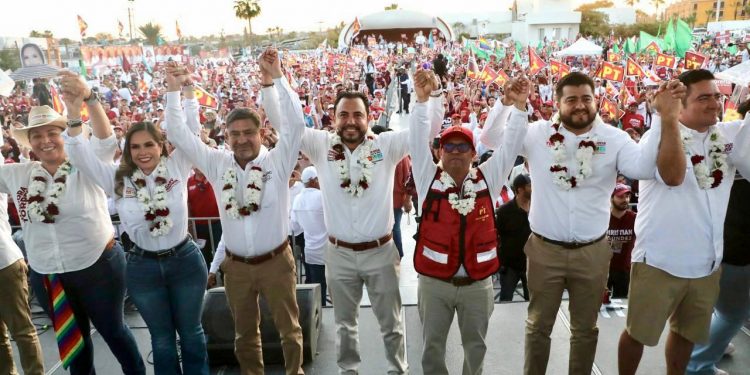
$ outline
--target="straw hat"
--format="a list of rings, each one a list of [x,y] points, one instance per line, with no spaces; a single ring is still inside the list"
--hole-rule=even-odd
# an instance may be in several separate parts
[[[12,128],[12,136],[16,139],[19,144],[30,148],[29,135],[29,131],[32,129],[47,125],[51,125],[56,126],[63,130],[67,129],[67,118],[61,115],[48,106],[44,105],[45,106],[36,106],[32,107],[28,117],[28,125],[22,128]]]

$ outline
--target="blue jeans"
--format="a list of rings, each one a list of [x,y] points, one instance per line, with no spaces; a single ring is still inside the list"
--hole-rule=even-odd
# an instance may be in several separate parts
[[[399,253],[399,257],[403,258],[402,238],[401,233],[401,220],[403,213],[402,208],[394,208],[394,226],[392,231],[393,233],[393,238]]]
[[[203,255],[195,242],[191,240],[178,248],[175,255],[158,259],[149,258],[130,252],[127,257],[127,285],[130,295],[149,329],[154,357],[154,373],[159,374],[208,374],[209,370],[205,336],[201,323],[201,318],[203,298],[207,283],[207,271]],[[182,363],[181,370],[176,345],[177,334],[179,334]]]
[[[728,264],[723,264],[720,282],[720,292],[711,321],[709,343],[701,345],[695,344],[687,370],[688,375],[713,375],[716,369],[715,365],[719,362],[728,344],[741,328],[744,322],[750,315],[750,266],[736,266]]]
[[[305,263],[305,267],[311,272],[307,274],[305,282],[308,284],[315,283],[319,283],[321,287],[321,305],[326,307],[326,300],[327,286],[325,274],[325,265],[321,265]]]
[[[69,369],[72,375],[91,375],[96,374],[94,367],[94,351],[90,333],[90,323],[96,328],[120,364],[124,374],[145,374],[146,370],[135,340],[129,328],[125,325],[123,313],[125,288],[125,256],[120,244],[116,243],[112,249],[103,252],[100,258],[91,266],[82,270],[58,274],[63,286],[84,340],[84,349],[71,364]],[[31,269],[30,275],[31,285],[43,309],[50,317],[49,301],[43,281],[44,276]]]

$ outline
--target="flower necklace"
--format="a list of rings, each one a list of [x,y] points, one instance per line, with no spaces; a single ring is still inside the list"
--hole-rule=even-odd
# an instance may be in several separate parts
[[[548,145],[551,151],[553,158],[553,163],[550,169],[553,175],[553,182],[564,190],[568,190],[577,186],[592,174],[592,161],[596,148],[596,139],[590,136],[580,142],[576,151],[575,157],[578,168],[578,173],[574,176],[569,176],[568,167],[563,164],[567,161],[567,152],[564,143],[565,137],[559,132],[560,124],[557,123],[552,126],[556,130],[549,138]]]
[[[136,187],[137,191],[136,195],[143,211],[145,219],[150,223],[150,234],[154,237],[166,235],[171,229],[173,225],[171,218],[169,216],[170,211],[167,205],[167,175],[166,158],[162,157],[158,165],[154,171],[155,175],[155,187],[153,196],[149,193],[146,182],[146,176],[140,169],[136,169],[131,177],[132,181]]]
[[[724,139],[714,126],[712,127],[709,134],[708,160],[704,163],[705,156],[697,154],[690,156],[690,160],[693,166],[693,171],[698,183],[699,187],[704,190],[718,187],[721,183],[724,177],[728,173],[727,154],[725,151],[725,146]],[[685,151],[690,155],[688,148],[688,144],[692,141],[692,134],[682,129],[681,134]]]
[[[339,176],[341,182],[340,187],[355,198],[363,195],[364,191],[368,189],[372,176],[371,170],[374,164],[372,160],[371,152],[373,145],[373,137],[368,135],[363,143],[359,147],[360,151],[357,163],[362,167],[361,175],[359,181],[355,183],[352,182],[350,175],[348,163],[346,162],[344,146],[339,135],[332,133],[331,138],[332,145],[330,154],[332,154]]]
[[[223,187],[221,199],[225,209],[230,216],[235,219],[239,219],[243,216],[247,216],[260,209],[261,196],[263,185],[263,169],[259,166],[253,165],[248,173],[247,180],[247,184],[245,187],[243,197],[245,205],[240,207],[235,195],[236,191],[236,185],[238,181],[234,168],[229,168],[222,177]]]
[[[58,168],[53,177],[53,184],[49,194],[45,195],[47,188],[47,179],[43,168],[40,163],[31,171],[31,181],[28,188],[28,200],[29,204],[28,209],[30,218],[35,221],[50,224],[55,222],[55,218],[59,213],[59,199],[65,193],[66,180],[72,169],[71,164],[66,159]]]
[[[477,195],[474,189],[474,183],[477,177],[476,167],[469,170],[468,178],[464,182],[460,193],[463,198],[459,198],[459,194],[455,193],[450,193],[448,197],[449,202],[452,208],[459,212],[461,215],[466,216],[475,209],[475,200]],[[442,170],[439,180],[447,190],[452,188],[456,188],[456,183],[450,175]]]

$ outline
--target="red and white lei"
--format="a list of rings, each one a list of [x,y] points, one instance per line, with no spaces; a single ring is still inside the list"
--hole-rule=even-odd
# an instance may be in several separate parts
[[[247,183],[243,192],[243,198],[245,205],[240,207],[235,195],[236,193],[237,175],[234,168],[229,168],[222,177],[223,187],[221,199],[225,209],[231,218],[238,219],[244,216],[248,216],[252,213],[258,211],[260,208],[262,188],[264,184],[263,179],[263,171],[261,167],[254,165],[247,174]]]
[[[568,158],[564,142],[565,137],[559,132],[560,124],[554,124],[555,133],[551,135],[548,142],[553,158],[553,163],[550,169],[553,175],[553,182],[564,190],[568,190],[577,186],[592,174],[592,161],[596,148],[596,142],[595,138],[590,136],[580,142],[576,151],[575,159],[578,169],[576,176],[570,176],[568,167],[565,164]]]
[[[705,156],[697,154],[690,156],[690,160],[693,167],[693,171],[699,187],[704,190],[718,187],[721,183],[724,177],[728,173],[727,154],[725,151],[726,147],[724,140],[721,134],[717,131],[716,127],[712,127],[709,134],[708,161]],[[684,129],[681,133],[683,145],[689,156],[690,153],[687,147],[692,140],[692,134]]]
[[[70,173],[72,169],[71,165],[66,159],[58,168],[53,177],[53,184],[48,195],[46,194],[47,186],[47,180],[46,173],[40,163],[32,169],[31,178],[28,189],[28,210],[30,218],[34,221],[46,223],[50,224],[55,223],[55,218],[59,213],[59,200],[65,191],[67,177]]]
[[[344,146],[339,135],[331,134],[331,150],[341,183],[340,187],[354,197],[360,197],[369,188],[369,184],[372,178],[372,168],[374,164],[371,158],[371,153],[373,146],[373,137],[368,135],[365,140],[359,147],[359,156],[357,162],[361,167],[361,175],[359,181],[352,183],[348,164],[345,157],[345,151]]]
[[[454,209],[462,215],[465,216],[474,210],[476,197],[477,195],[474,189],[474,183],[477,177],[476,167],[469,170],[468,178],[463,183],[460,196],[456,193],[450,193],[448,199],[451,206]],[[446,172],[442,171],[439,179],[446,190],[456,187],[456,184],[452,177]]]
[[[144,217],[150,224],[150,232],[151,236],[156,237],[165,235],[171,231],[173,223],[169,215],[170,211],[167,205],[167,175],[166,158],[162,157],[154,172],[155,187],[153,197],[150,193],[147,187],[146,176],[140,169],[136,169],[131,177],[131,179],[137,190],[136,196],[144,213]]]

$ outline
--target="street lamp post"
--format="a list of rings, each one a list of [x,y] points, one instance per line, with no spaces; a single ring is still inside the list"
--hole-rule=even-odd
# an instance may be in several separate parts
[[[133,26],[132,26],[134,15],[133,8],[134,0],[128,0],[128,14],[129,32],[129,36],[131,43],[133,39]]]

